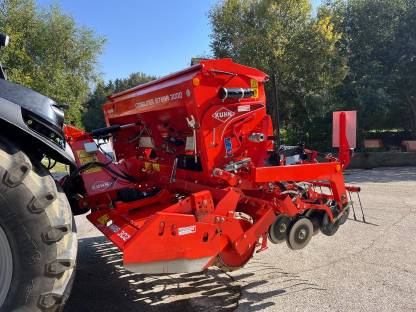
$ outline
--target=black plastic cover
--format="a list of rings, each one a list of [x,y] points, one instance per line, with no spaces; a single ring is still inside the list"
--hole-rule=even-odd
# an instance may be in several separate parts
[[[63,112],[54,101],[34,91],[20,85],[1,79],[0,80],[0,120],[1,134],[5,135],[18,142],[26,149],[35,149],[61,162],[74,165],[74,158],[65,149],[63,128],[64,118]],[[30,128],[29,119],[34,119],[32,125],[42,126],[42,132],[37,128]]]

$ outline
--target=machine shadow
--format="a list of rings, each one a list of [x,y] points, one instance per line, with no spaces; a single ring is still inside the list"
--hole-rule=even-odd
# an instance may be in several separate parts
[[[121,254],[115,246],[104,237],[80,239],[77,273],[72,293],[64,310],[65,312],[108,311],[224,311],[234,311],[238,307],[246,311],[259,311],[275,304],[270,298],[296,292],[310,290],[320,291],[324,290],[317,285],[309,282],[292,273],[285,272],[278,268],[254,260],[245,268],[230,274],[226,274],[216,269],[211,269],[201,273],[148,275],[133,273],[125,270],[122,265]]]

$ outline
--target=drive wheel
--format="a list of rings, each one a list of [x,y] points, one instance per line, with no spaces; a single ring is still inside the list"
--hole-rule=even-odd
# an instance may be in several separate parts
[[[0,312],[7,312],[17,311],[44,312],[61,311],[68,297],[73,282],[77,248],[77,241],[75,225],[69,205],[65,195],[46,170],[38,163],[32,163],[28,157],[21,151],[8,144],[0,143]]]
[[[0,273],[1,271],[0,280],[0,307],[4,302],[11,284],[12,279],[13,267],[13,261],[11,248],[7,237],[4,231],[0,225]]]

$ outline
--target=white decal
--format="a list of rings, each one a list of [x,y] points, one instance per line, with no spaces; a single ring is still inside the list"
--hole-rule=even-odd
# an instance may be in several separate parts
[[[178,229],[178,234],[179,236],[191,234],[196,232],[196,226],[194,225],[192,226],[185,227],[179,228]]]
[[[180,90],[179,92],[172,94],[169,95],[170,101],[181,99],[182,99],[182,93]]]
[[[116,225],[115,224],[111,224],[111,225],[107,227],[114,233],[116,233],[121,230],[120,227],[119,227]]]
[[[226,122],[228,120],[233,116],[235,115],[235,113],[223,107],[213,113],[212,117],[222,122]]]
[[[142,136],[139,140],[139,146],[143,148],[154,148],[154,146],[153,142],[152,137]]]
[[[185,150],[188,151],[194,151],[195,142],[194,141],[194,137],[186,137],[186,141]]]
[[[99,181],[95,183],[91,186],[91,188],[92,190],[97,191],[101,190],[105,190],[113,186],[114,182],[112,181]]]
[[[250,105],[240,105],[242,106],[238,106],[238,112],[247,112],[251,110]]]
[[[182,99],[183,97],[182,91],[181,91],[170,94],[158,97],[149,99],[145,101],[139,102],[135,104],[135,108],[141,108],[162,104],[167,103],[171,101],[174,101]]]
[[[126,241],[130,239],[131,238],[130,234],[129,234],[123,230],[121,231],[117,234],[123,241]]]

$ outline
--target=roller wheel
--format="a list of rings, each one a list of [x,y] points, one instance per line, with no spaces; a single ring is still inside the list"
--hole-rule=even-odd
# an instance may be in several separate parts
[[[221,251],[217,257],[214,265],[216,266],[224,272],[228,272],[237,270],[243,267],[252,257],[254,253],[255,249],[255,244],[249,247],[246,252],[241,255],[237,253],[235,249],[229,244],[225,249]],[[242,226],[244,230],[248,230],[252,224],[248,220],[242,219],[240,221]]]
[[[290,226],[291,220],[291,218],[286,215],[280,215],[277,216],[275,221],[271,224],[269,228],[268,235],[270,241],[275,244],[278,244],[283,242],[286,241],[287,236],[287,232]]]
[[[321,227],[320,229],[323,234],[328,236],[332,236],[336,233],[339,228],[340,224],[340,219],[339,219],[334,223],[331,222],[327,213],[325,213],[322,219]]]
[[[314,216],[310,218],[311,221],[313,225],[313,235],[317,235],[318,234],[320,230],[321,224],[320,218],[318,216]]]
[[[302,218],[298,220],[291,226],[287,240],[287,244],[290,249],[294,250],[298,250],[304,248],[308,244],[311,239],[313,235],[313,224],[308,218]]]
[[[9,312],[25,311],[36,312],[44,312],[61,311],[68,297],[73,282],[77,248],[77,242],[76,231],[69,205],[65,195],[46,170],[38,163],[32,163],[25,153],[9,144],[0,143],[0,312]]]

